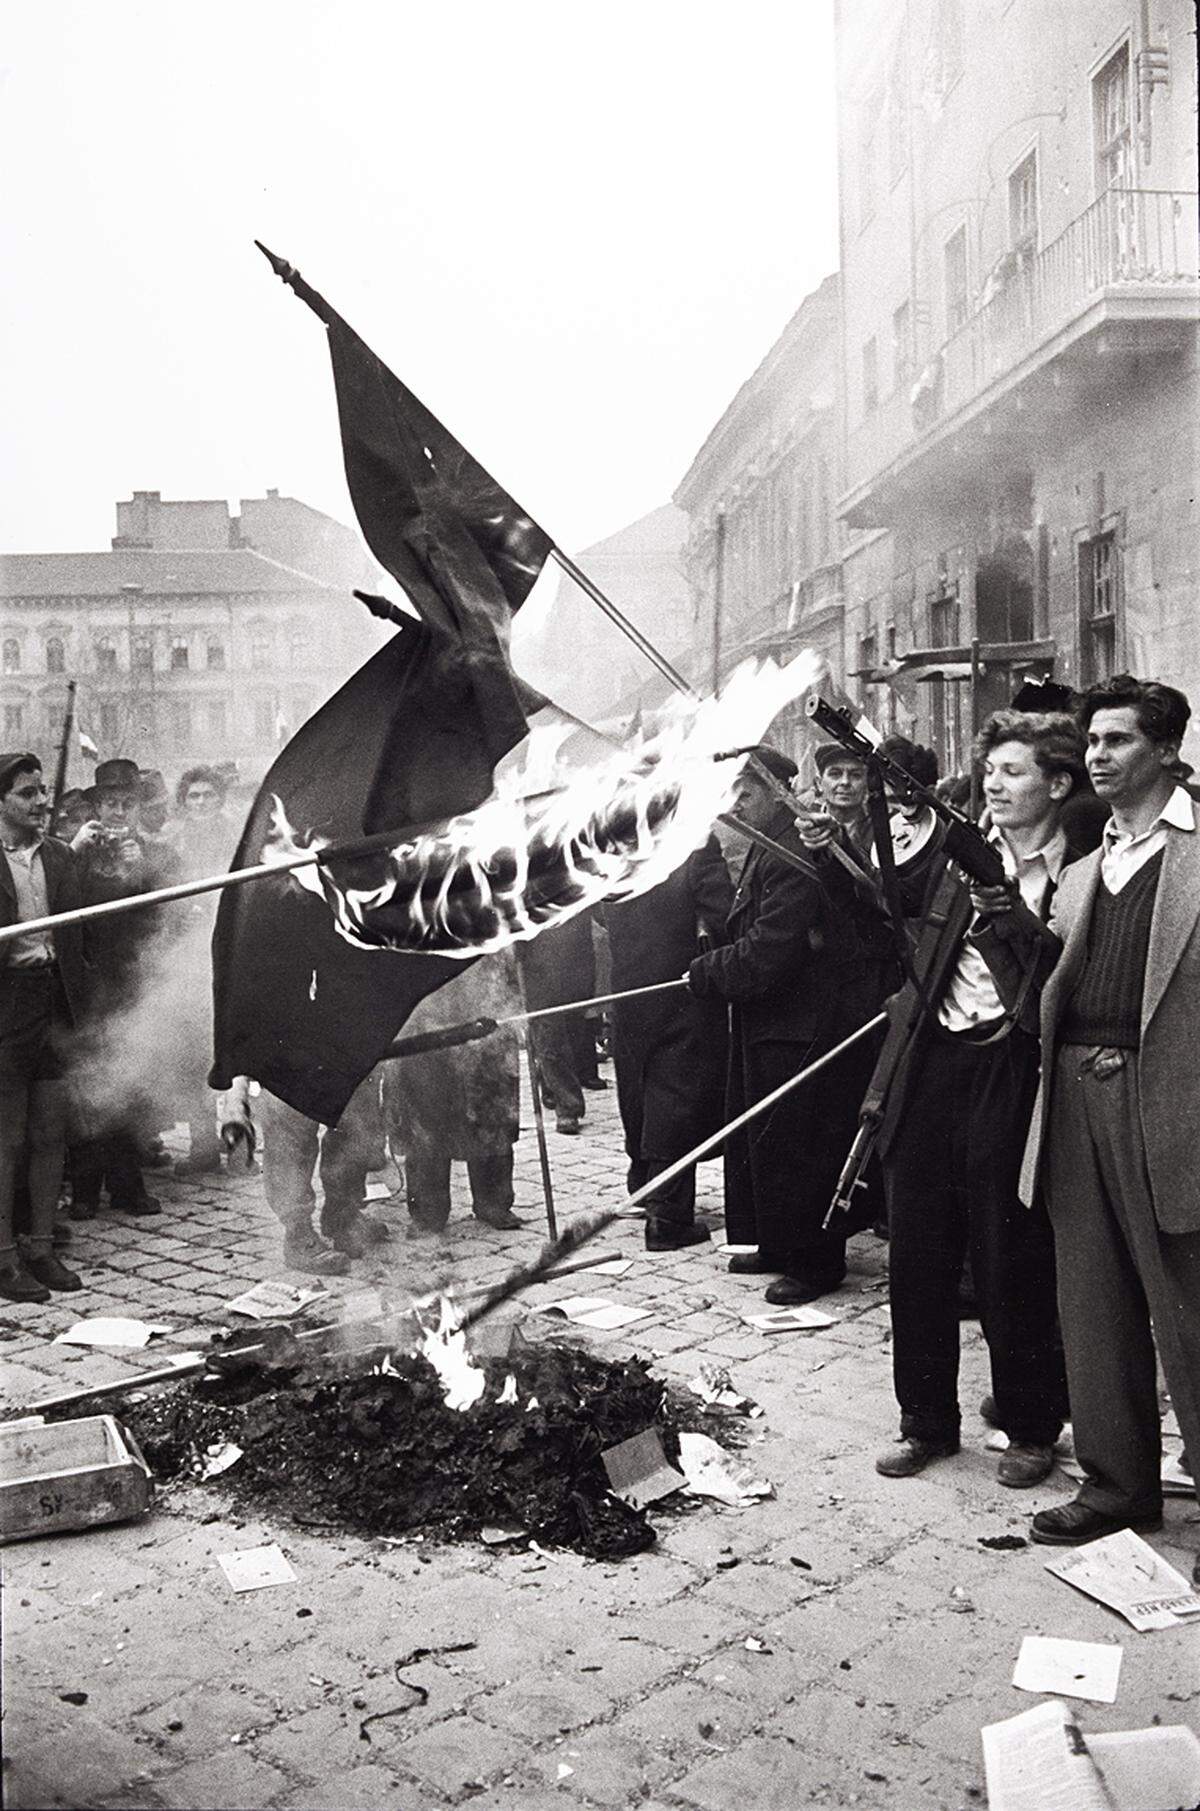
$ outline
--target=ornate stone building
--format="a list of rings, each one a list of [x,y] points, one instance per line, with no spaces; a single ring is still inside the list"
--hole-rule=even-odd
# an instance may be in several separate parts
[[[283,740],[381,643],[380,628],[349,595],[354,585],[377,590],[378,573],[355,532],[304,504],[269,491],[266,498],[243,500],[235,518],[224,501],[163,501],[157,492],[139,492],[117,506],[117,532],[109,551],[0,556],[0,746],[32,748],[51,764],[59,741],[68,680],[77,680],[77,721],[104,758],[120,754],[163,769],[170,779],[195,762],[237,761],[242,779],[258,780]]]
[[[1197,231],[1195,18],[1187,0],[906,0],[837,0],[844,464],[838,510],[848,535],[843,562],[848,669],[859,672],[865,705],[877,719],[898,716],[937,746],[945,770],[963,768],[974,723],[1009,697],[1022,672],[1047,673],[1079,686],[1123,668],[1171,676],[1200,701],[1200,643],[1197,638]],[[884,675],[923,681],[895,691]]]

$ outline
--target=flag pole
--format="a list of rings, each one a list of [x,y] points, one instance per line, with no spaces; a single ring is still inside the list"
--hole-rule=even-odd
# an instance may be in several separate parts
[[[655,1191],[685,1172],[733,1134],[781,1101],[789,1093],[840,1057],[843,1053],[887,1022],[888,1013],[882,1010],[826,1052],[742,1112],[628,1197],[620,1210],[611,1209],[576,1220],[529,1265],[515,1270],[464,1316],[462,1327],[471,1327],[518,1294],[537,1283],[565,1257],[604,1232],[631,1207],[640,1205]]]
[[[528,1011],[522,950],[518,949],[516,957],[517,974],[523,1010],[519,1015],[512,1015],[496,1024],[521,1024],[521,1041],[525,1051],[534,1115],[535,1133],[547,1221],[549,1240],[557,1240],[558,1233],[542,1093],[542,1064],[530,1028],[531,1018],[543,1016]]]
[[[66,788],[70,741],[74,726],[77,682],[73,677],[67,685],[67,701],[64,715],[62,736],[58,750],[51,802],[52,814],[57,812]]]

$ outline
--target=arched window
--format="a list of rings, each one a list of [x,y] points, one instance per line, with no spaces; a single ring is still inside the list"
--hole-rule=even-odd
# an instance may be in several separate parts
[[[15,674],[21,671],[21,659],[19,643],[15,637],[4,638],[0,655],[0,663],[5,674]]]
[[[170,665],[172,671],[186,671],[189,666],[189,644],[187,638],[183,636],[176,636],[172,641],[170,653]]]
[[[272,652],[270,631],[263,627],[258,627],[251,631],[250,642],[250,662],[253,669],[260,671],[265,670],[270,666]]]
[[[65,656],[64,643],[60,637],[52,637],[47,640],[46,647],[46,669],[49,674],[62,674],[65,669]]]
[[[293,624],[289,632],[289,660],[291,666],[308,666],[312,660],[312,642],[308,624]]]
[[[216,637],[208,639],[206,664],[209,671],[224,671],[226,666],[226,652],[224,642]]]
[[[104,673],[116,672],[117,666],[117,657],[115,645],[111,639],[106,636],[100,638],[95,644],[94,650],[96,671]]]

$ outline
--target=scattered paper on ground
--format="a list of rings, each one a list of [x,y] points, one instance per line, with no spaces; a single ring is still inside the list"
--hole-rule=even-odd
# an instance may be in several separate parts
[[[684,1476],[667,1462],[660,1436],[656,1429],[650,1428],[603,1452],[601,1456],[613,1493],[638,1510],[682,1488],[685,1482]]]
[[[364,1199],[370,1201],[390,1199],[393,1192],[384,1181],[367,1181],[364,1191]]]
[[[1112,1811],[1112,1805],[1097,1769],[1065,1704],[1054,1700],[999,1723],[985,1726],[981,1732],[984,1755],[988,1811]]]
[[[323,1298],[328,1293],[324,1288],[292,1285],[284,1281],[269,1280],[258,1284],[226,1304],[226,1312],[260,1320],[294,1317],[310,1304]]]
[[[260,1547],[236,1551],[218,1556],[218,1561],[233,1591],[242,1592],[295,1581],[297,1575],[278,1545],[273,1543]]]
[[[233,1442],[216,1443],[208,1448],[199,1478],[203,1481],[219,1476],[233,1467],[243,1456],[243,1449]]]
[[[147,1323],[136,1319],[117,1317],[96,1317],[79,1322],[57,1336],[55,1342],[102,1348],[143,1349],[154,1335],[171,1333],[174,1329],[167,1324]]]
[[[802,1304],[795,1307],[783,1308],[772,1312],[751,1314],[745,1312],[741,1317],[743,1323],[763,1332],[772,1333],[796,1330],[813,1330],[836,1324],[837,1317],[829,1315],[809,1304]]]
[[[1048,1571],[1116,1611],[1140,1632],[1172,1626],[1183,1619],[1200,1614],[1200,1598],[1185,1578],[1133,1530],[1125,1529],[1044,1562]]]
[[[612,1258],[601,1262],[590,1267],[590,1273],[594,1275],[602,1275],[618,1277],[625,1275],[633,1268],[633,1259]]]
[[[562,1316],[573,1324],[600,1330],[616,1330],[648,1318],[652,1310],[625,1306],[604,1298],[572,1297],[541,1307],[537,1312]]]
[[[743,1395],[734,1387],[728,1367],[707,1361],[701,1364],[697,1376],[689,1380],[686,1387],[708,1405],[723,1407],[750,1417],[762,1416],[763,1409],[751,1399]]]
[[[1019,1689],[1085,1699],[1093,1703],[1115,1703],[1123,1651],[1119,1644],[1086,1642],[1072,1639],[1026,1636],[1023,1640],[1011,1683]]]
[[[692,1432],[681,1432],[679,1436],[680,1456],[679,1462],[685,1476],[688,1493],[708,1497],[731,1506],[740,1506],[774,1495],[774,1488],[768,1481],[754,1477],[751,1471],[706,1435]]]
[[[1085,1741],[1116,1811],[1158,1811],[1162,1808],[1200,1805],[1200,1739],[1193,1730],[1180,1724],[1135,1730],[1089,1734]]]
[[[1082,1735],[1064,1703],[1052,1701],[982,1730],[989,1811],[1153,1811],[1200,1804],[1200,1740],[1192,1730],[1180,1725]]]
[[[480,1531],[480,1539],[486,1546],[495,1546],[517,1542],[526,1538],[526,1530],[516,1524],[489,1524],[482,1527]]]

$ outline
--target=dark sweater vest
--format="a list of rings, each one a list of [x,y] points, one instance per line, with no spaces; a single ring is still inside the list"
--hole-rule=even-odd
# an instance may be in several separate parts
[[[1133,1049],[1139,1048],[1141,1011],[1152,914],[1162,862],[1161,850],[1143,864],[1120,892],[1113,896],[1101,880],[1097,887],[1089,926],[1086,958],[1060,1025],[1059,1040],[1065,1044]]]

